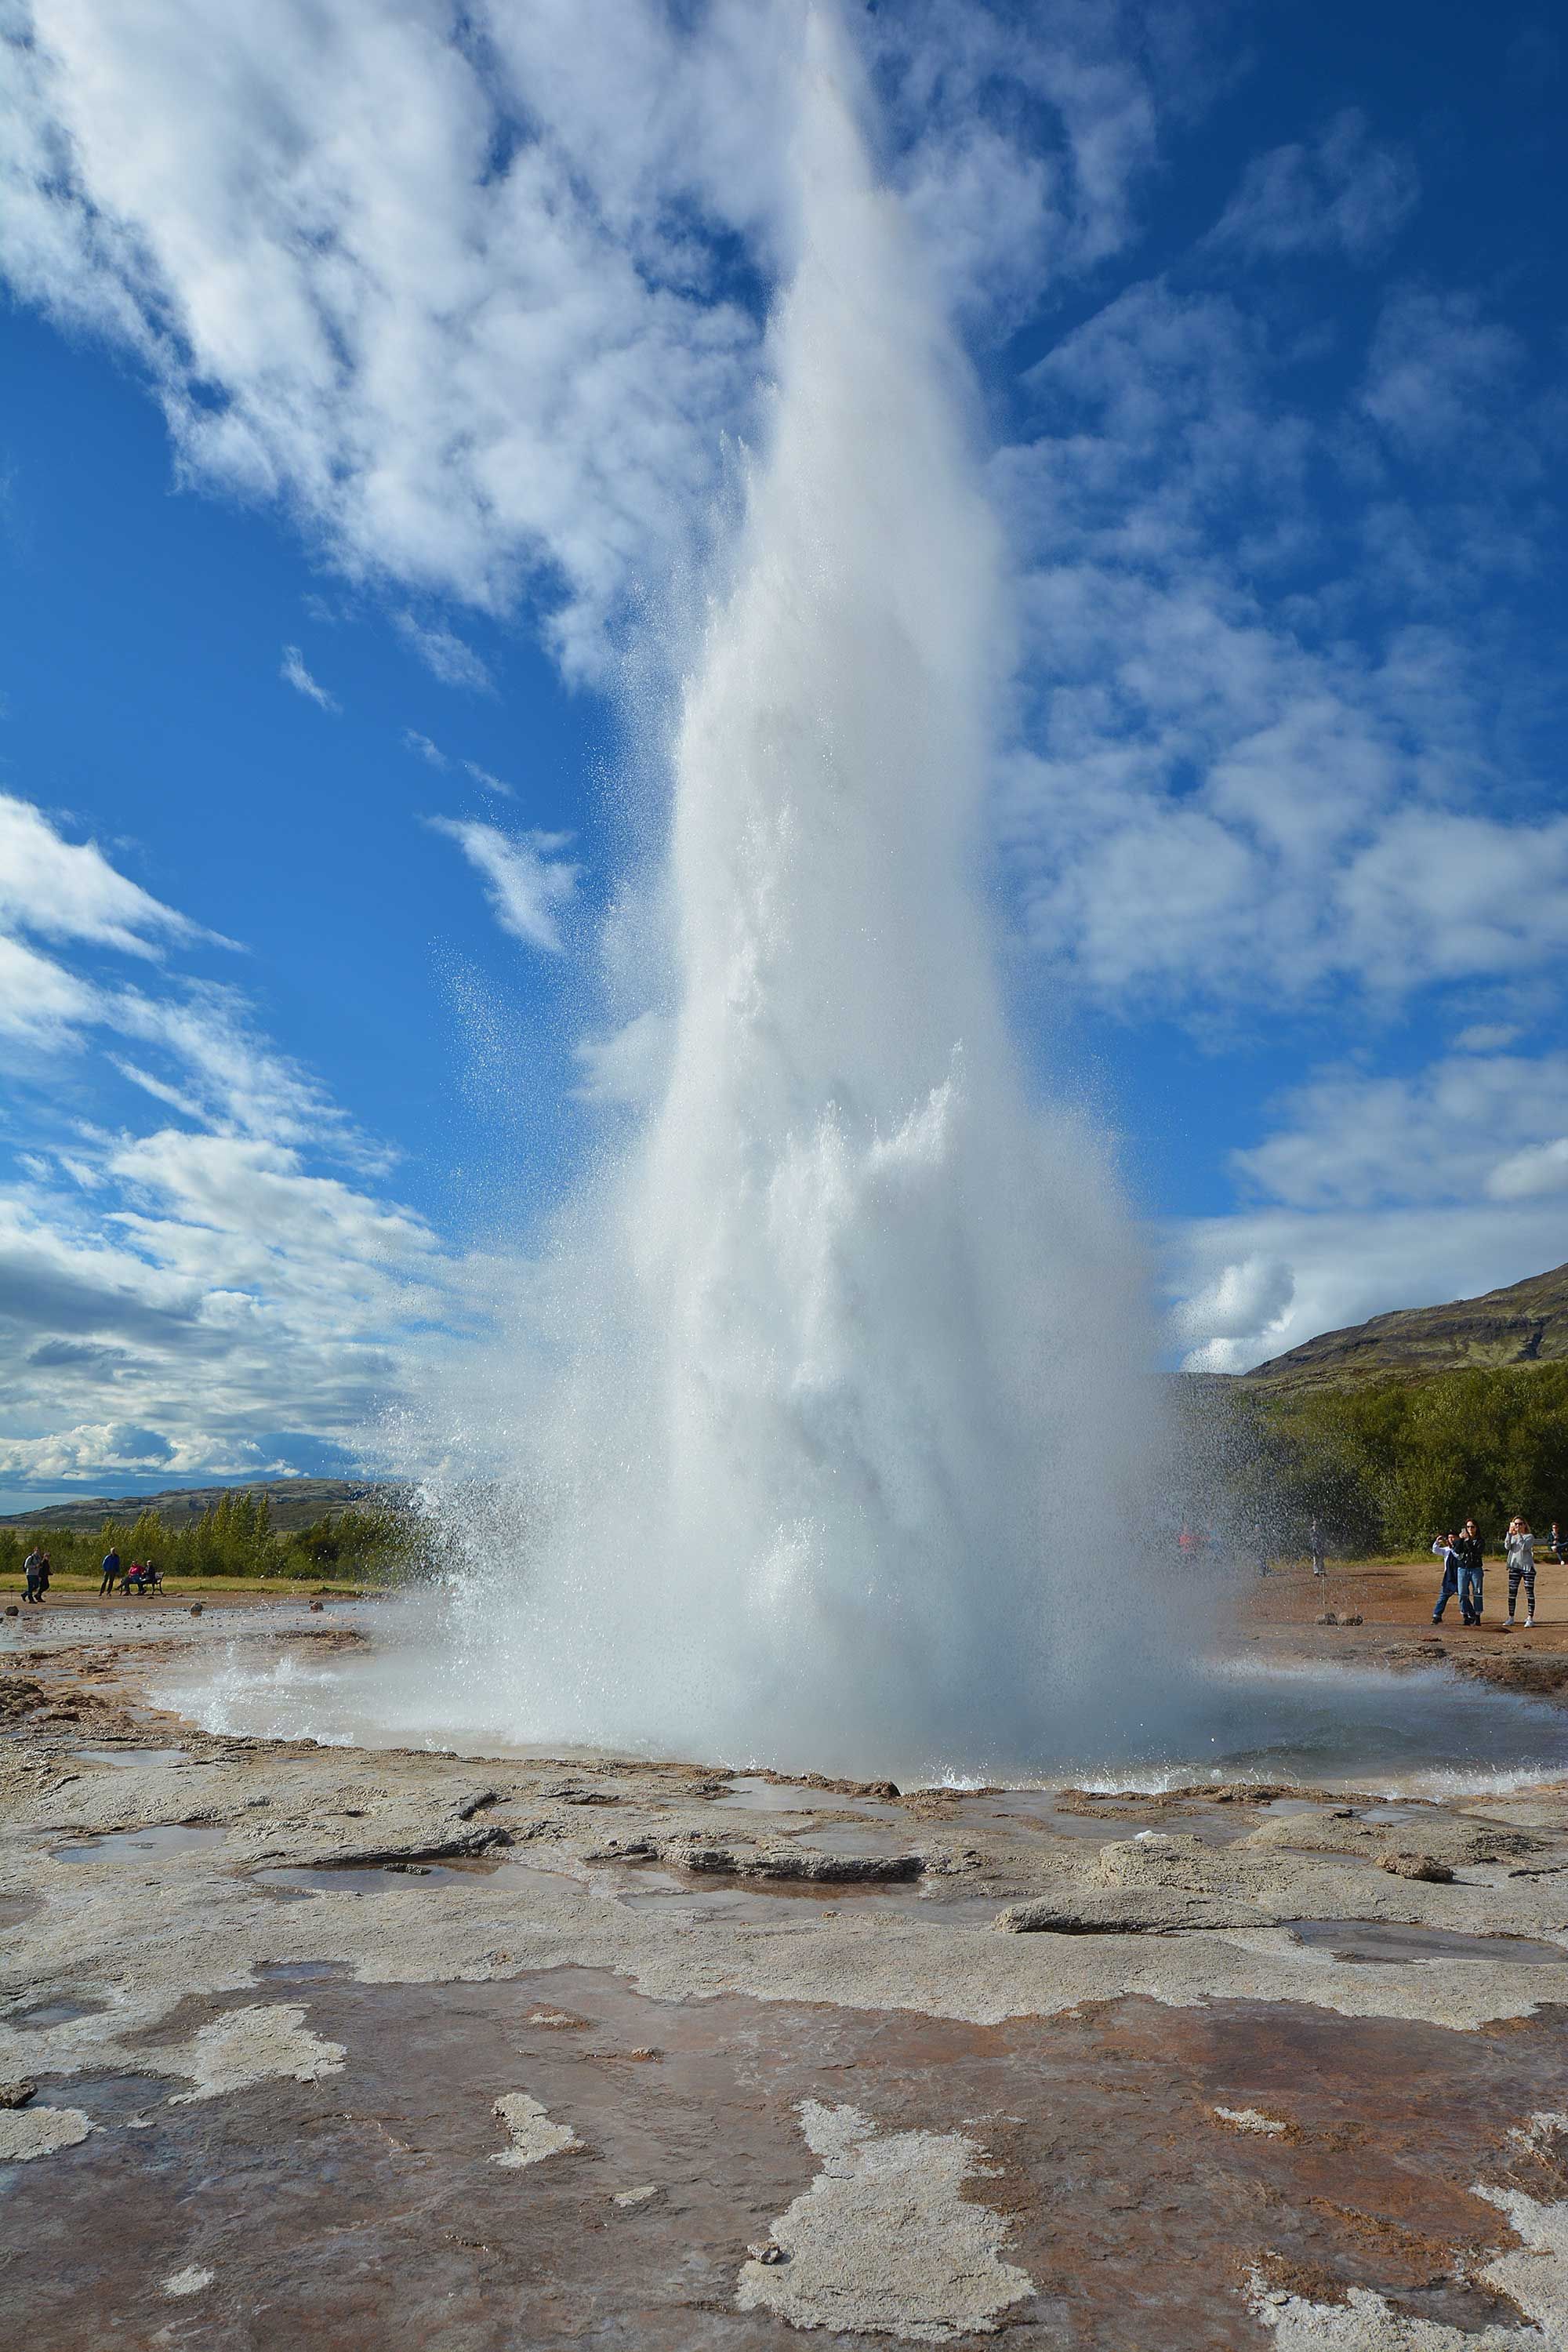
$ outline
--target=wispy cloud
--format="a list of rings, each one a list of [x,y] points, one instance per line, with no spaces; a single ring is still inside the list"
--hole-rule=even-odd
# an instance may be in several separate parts
[[[396,627],[427,668],[442,684],[493,695],[495,689],[490,672],[481,657],[458,635],[445,627],[423,625],[408,612],[396,614]]]
[[[1253,160],[1213,234],[1215,243],[1270,259],[1341,250],[1353,261],[1366,262],[1384,249],[1413,214],[1419,198],[1419,178],[1412,160],[1399,147],[1373,141],[1365,114],[1353,107],[1337,114],[1314,142],[1284,145]]]
[[[429,764],[438,769],[446,769],[449,763],[446,755],[431,739],[416,730],[405,729],[402,739],[405,747]]]
[[[300,649],[289,644],[283,648],[279,675],[290,686],[322,709],[335,714],[341,711],[341,705],[310,674],[305,664]]]
[[[1403,290],[1386,303],[1378,322],[1361,398],[1363,407],[1407,457],[1439,457],[1472,437],[1478,419],[1489,416],[1505,401],[1527,357],[1521,339],[1511,329],[1488,318],[1479,299],[1468,291]]]
[[[489,901],[500,927],[522,942],[552,953],[564,952],[558,915],[574,895],[579,868],[555,855],[570,843],[570,835],[540,833],[509,835],[486,823],[436,817],[426,822],[457,843],[468,861],[485,878]]]
[[[164,942],[217,941],[219,936],[164,905],[116,869],[93,841],[72,844],[38,807],[12,794],[0,793],[0,926],[46,938],[89,940],[143,958],[156,955]]]
[[[0,1036],[9,1047],[12,1133],[27,1143],[0,1190],[0,1471],[14,1480],[243,1475],[283,1467],[277,1432],[293,1430],[306,1459],[353,1442],[377,1393],[395,1393],[403,1374],[394,1345],[410,1316],[426,1325],[452,1310],[461,1274],[422,1219],[379,1191],[389,1155],[362,1135],[317,1078],[261,1034],[241,993],[161,968],[153,952],[216,937],[122,876],[95,845],[73,844],[36,807],[0,800],[0,837],[15,854],[0,860]],[[58,1070],[63,1050],[77,1055],[73,1102],[88,1100],[95,1077],[110,1071],[158,1106],[163,1123],[145,1135],[62,1111]],[[16,935],[25,924],[72,940],[70,969]],[[115,963],[129,949],[142,960],[134,987]],[[125,1119],[124,1096],[115,1088],[113,1118]]]
[[[0,252],[21,295],[130,349],[151,378],[190,477],[290,509],[344,573],[500,611],[531,592],[550,613],[550,641],[574,675],[603,668],[616,619],[700,547],[730,433],[752,421],[760,338],[752,285],[733,298],[734,267],[769,279],[786,265],[795,231],[784,90],[799,54],[804,13],[790,0],[722,0],[694,13],[654,0],[475,0],[460,41],[437,14],[385,4],[335,10],[278,0],[263,42],[241,11],[205,10],[200,41],[150,31],[105,0],[15,0],[19,38],[9,47],[11,175]],[[1132,195],[1157,161],[1156,90],[1190,91],[1193,60],[1121,1],[1053,12],[1048,38],[1026,38],[1009,11],[926,0],[904,10],[849,14],[892,109],[892,163],[942,278],[969,310],[1005,322],[1040,286],[1097,265],[1133,231]],[[473,655],[437,629],[422,648],[459,685],[478,683]]]
[[[471,761],[464,761],[463,765],[467,773],[485,791],[509,798],[516,796],[512,786]]]

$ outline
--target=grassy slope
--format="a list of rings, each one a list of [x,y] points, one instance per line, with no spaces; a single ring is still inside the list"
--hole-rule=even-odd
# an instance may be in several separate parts
[[[129,1522],[142,1509],[156,1509],[167,1527],[178,1527],[197,1519],[233,1487],[212,1486],[115,1497],[96,1496],[34,1508],[0,1517],[0,1526],[93,1531],[108,1517]],[[286,1534],[313,1523],[326,1513],[364,1501],[391,1502],[405,1490],[388,1483],[300,1478],[255,1483],[247,1490],[268,1495],[273,1531]]]
[[[1248,1385],[1277,1391],[1341,1387],[1363,1380],[1394,1377],[1418,1380],[1466,1369],[1521,1366],[1568,1360],[1568,1266],[1563,1266],[1470,1300],[1382,1315],[1356,1327],[1323,1334],[1242,1376]]]

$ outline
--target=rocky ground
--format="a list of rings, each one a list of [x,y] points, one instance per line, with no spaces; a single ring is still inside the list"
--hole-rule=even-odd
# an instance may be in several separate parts
[[[1160,1799],[781,1780],[703,1765],[467,1759],[213,1738],[153,1710],[145,1685],[205,1622],[153,1609],[5,1621],[0,1664],[0,2285],[7,2340],[46,2352],[189,2346],[226,2352],[512,2352],[512,2347],[753,2347],[792,2340],[1127,2347],[1332,2347],[1518,2352],[1568,2341],[1568,1785],[1443,1806],[1327,1790],[1196,1787]],[[1293,1571],[1259,1581],[1237,1635],[1270,1654],[1424,1664],[1422,1582],[1390,1570],[1321,1586]],[[313,1653],[374,1639],[375,1605],[281,1610],[250,1636]],[[1568,1622],[1532,1636],[1444,1637],[1452,1664],[1568,1662]]]
[[[1464,1627],[1455,1601],[1449,1601],[1441,1626],[1431,1622],[1442,1582],[1440,1562],[1424,1558],[1404,1561],[1330,1563],[1325,1578],[1315,1579],[1305,1563],[1279,1564],[1249,1586],[1239,1632],[1241,1644],[1266,1657],[1321,1659],[1398,1669],[1435,1664],[1525,1696],[1568,1698],[1568,1566],[1543,1560],[1537,1572],[1537,1624],[1526,1632],[1521,1612],[1512,1632],[1506,1629],[1507,1572],[1500,1560],[1485,1564],[1483,1622],[1477,1628]]]

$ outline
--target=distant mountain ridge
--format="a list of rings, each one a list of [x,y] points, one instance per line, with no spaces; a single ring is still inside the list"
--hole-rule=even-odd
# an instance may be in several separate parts
[[[142,1510],[156,1510],[168,1526],[178,1527],[199,1517],[229,1492],[264,1493],[269,1499],[271,1524],[277,1532],[289,1533],[312,1523],[327,1513],[361,1504],[395,1501],[407,1489],[389,1482],[300,1478],[196,1488],[184,1488],[113,1497],[99,1496],[53,1504],[0,1517],[0,1526],[53,1528],[91,1531],[110,1517],[128,1522]]]
[[[1245,1381],[1276,1390],[1337,1387],[1375,1378],[1422,1379],[1466,1369],[1493,1369],[1568,1360],[1568,1265],[1470,1299],[1379,1315],[1358,1326],[1324,1333],[1240,1376]]]

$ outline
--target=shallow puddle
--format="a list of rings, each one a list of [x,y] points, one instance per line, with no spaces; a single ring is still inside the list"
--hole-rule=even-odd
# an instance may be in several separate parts
[[[299,1959],[258,1963],[252,1970],[257,1982],[267,1984],[306,1984],[354,1979],[356,1972],[352,1963],[339,1960]]]
[[[181,1748],[85,1748],[72,1752],[71,1760],[128,1769],[139,1767],[163,1767],[186,1762],[189,1752]]]
[[[363,1895],[464,1885],[559,1895],[564,1892],[584,1891],[580,1883],[565,1874],[550,1873],[512,1862],[495,1866],[413,1863],[401,1864],[286,1865],[262,1867],[250,1874],[254,1882],[287,1899],[302,1899],[310,1895],[327,1893]]]
[[[784,1832],[787,1837],[810,1850],[844,1859],[896,1859],[911,1853],[909,1837],[877,1824],[829,1824],[811,1825],[802,1831]]]
[[[1568,1948],[1521,1937],[1479,1936],[1394,1923],[1338,1920],[1299,1920],[1286,1923],[1293,1938],[1306,1947],[1329,1949],[1335,1959],[1350,1962],[1411,1963],[1476,1960],[1533,1965],[1568,1961]]]
[[[208,1847],[222,1842],[226,1834],[226,1825],[185,1823],[117,1832],[51,1848],[51,1859],[69,1861],[100,1861],[167,1854]]]
[[[37,2004],[23,2011],[13,2013],[7,2021],[16,2027],[31,2030],[42,2030],[106,2011],[110,2005],[107,2001],[93,2000],[79,2000],[63,1997],[56,2000]]]
[[[596,1873],[592,1891],[613,1898],[633,1910],[752,1924],[802,1924],[837,1914],[915,1918],[929,1924],[989,1927],[1001,1906],[995,1896],[955,1896],[943,1899],[907,1883],[765,1880],[681,1873],[651,1866],[626,1865]]]
[[[885,1800],[844,1795],[799,1783],[773,1782],[753,1776],[743,1776],[730,1782],[724,1794],[709,1801],[714,1810],[742,1810],[764,1812],[853,1811],[868,1815],[898,1818],[898,1808]]]
[[[1081,1811],[1061,1807],[1053,1790],[1008,1790],[996,1796],[964,1800],[952,1827],[997,1827],[1015,1832],[1032,1828],[1102,1845],[1144,1833],[1195,1835],[1206,1843],[1217,1845],[1235,1842],[1257,1826],[1258,1809],[1240,1806],[1205,1807],[1196,1804],[1190,1810],[1123,1808],[1108,1803],[1105,1810]]]

